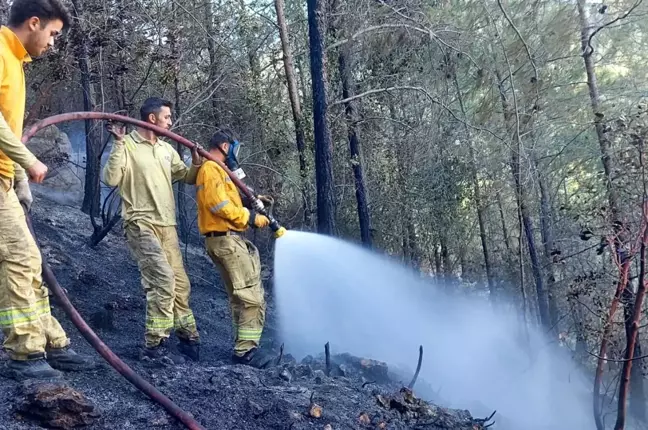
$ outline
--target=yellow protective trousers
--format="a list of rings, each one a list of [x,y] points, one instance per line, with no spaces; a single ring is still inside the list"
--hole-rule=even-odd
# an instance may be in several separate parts
[[[141,276],[141,283],[146,294],[147,303],[145,329],[145,347],[155,347],[164,339],[168,338],[174,328],[178,338],[189,341],[199,341],[199,336],[195,319],[189,304],[190,292],[190,282],[185,271],[175,226],[159,226],[150,224],[143,221],[136,221],[125,225],[125,232],[130,251],[138,265]]]
[[[266,304],[260,274],[260,261],[258,249],[249,241],[242,237],[235,234],[229,234],[225,236],[206,237],[206,248],[209,255],[219,270],[227,292],[230,304],[235,341],[234,353],[239,356],[243,356],[246,352],[259,345],[265,322]]]
[[[40,359],[45,357],[46,348],[61,348],[67,346],[70,342],[60,324],[51,314],[48,289],[42,282],[41,256],[35,241],[28,228],[23,210],[13,189],[12,180],[0,176],[0,327],[5,337],[3,345],[11,359],[18,360]]]

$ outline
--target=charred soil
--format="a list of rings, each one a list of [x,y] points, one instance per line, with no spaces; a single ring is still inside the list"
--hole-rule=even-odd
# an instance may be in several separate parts
[[[207,429],[404,429],[409,428],[459,430],[480,430],[489,424],[473,418],[467,411],[445,409],[420,400],[390,376],[385,364],[343,355],[334,355],[328,370],[323,357],[309,357],[297,363],[286,350],[280,366],[265,370],[230,364],[231,326],[227,299],[217,273],[201,247],[186,247],[186,268],[192,283],[192,305],[202,338],[201,361],[158,367],[138,360],[143,334],[145,302],[136,265],[130,257],[120,228],[116,228],[94,249],[88,245],[90,222],[86,215],[75,209],[54,204],[45,199],[37,199],[31,212],[39,242],[60,283],[67,291],[74,305],[108,346],[136,371],[193,416]],[[178,429],[182,427],[160,407],[138,391],[105,363],[95,371],[65,374],[66,384],[81,393],[97,408],[84,419],[73,421],[92,429]],[[25,412],[24,397],[35,394],[25,391],[25,385],[0,377],[0,429],[15,430],[38,428],[33,416]],[[102,361],[100,356],[88,345],[52,299],[53,312],[65,328],[76,351]],[[274,309],[268,294],[268,325],[264,335],[266,347],[275,349]],[[0,353],[0,361],[7,358]]]

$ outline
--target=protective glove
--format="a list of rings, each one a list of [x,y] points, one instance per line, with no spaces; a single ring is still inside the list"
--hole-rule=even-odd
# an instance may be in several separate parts
[[[262,228],[266,227],[270,225],[270,220],[265,216],[261,214],[257,214],[254,210],[250,211],[250,217],[248,223],[251,227],[258,228]]]
[[[30,188],[28,179],[21,179],[23,180],[16,181],[14,187],[17,196],[20,203],[25,205],[28,211],[30,209],[33,202],[33,197]]]

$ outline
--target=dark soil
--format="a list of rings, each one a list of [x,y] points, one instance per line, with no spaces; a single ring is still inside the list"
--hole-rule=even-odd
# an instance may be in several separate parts
[[[406,390],[401,393],[401,384],[386,377],[386,368],[379,364],[364,367],[360,360],[345,356],[333,356],[333,368],[327,377],[323,358],[308,358],[299,364],[293,361],[287,350],[281,366],[262,371],[230,363],[231,343],[231,325],[226,295],[220,286],[218,274],[201,247],[189,246],[186,250],[187,270],[192,283],[192,305],[202,338],[201,363],[190,362],[168,367],[156,367],[137,359],[143,338],[144,314],[144,298],[136,265],[131,259],[119,226],[94,249],[86,244],[91,231],[89,218],[78,210],[37,199],[32,210],[32,217],[39,241],[61,285],[67,290],[74,305],[108,346],[136,371],[193,416],[207,429],[364,429],[369,428],[404,429],[409,428],[475,430],[482,428],[483,422],[473,419],[467,411],[448,410],[421,402]],[[94,403],[101,414],[87,429],[176,429],[183,428],[158,405],[147,398],[106,364],[92,372],[66,374],[66,382]],[[13,430],[39,428],[18,412],[21,385],[0,376],[0,429]],[[67,331],[77,352],[93,356],[98,362],[102,359],[84,340],[53,299],[53,312]],[[268,326],[264,334],[267,347],[279,348],[272,344],[274,308],[268,303]]]

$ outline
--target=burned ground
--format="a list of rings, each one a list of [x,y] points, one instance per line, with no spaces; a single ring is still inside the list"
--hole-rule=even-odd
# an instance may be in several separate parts
[[[472,430],[482,428],[482,422],[473,419],[467,411],[446,410],[420,401],[387,375],[387,369],[378,363],[358,360],[345,355],[335,356],[328,377],[323,359],[310,357],[298,363],[291,359],[288,350],[280,367],[262,371],[229,364],[231,329],[226,296],[220,287],[217,273],[201,247],[190,247],[186,250],[188,274],[192,282],[192,305],[200,330],[203,344],[200,363],[189,362],[171,367],[154,367],[137,359],[143,335],[144,313],[144,296],[140,285],[138,272],[118,228],[94,249],[87,245],[90,228],[87,216],[72,208],[59,206],[39,198],[34,205],[32,216],[40,244],[61,284],[68,292],[73,303],[108,346],[138,372],[209,429],[324,429],[375,428],[398,429],[412,428]],[[183,428],[159,406],[148,399],[106,364],[95,371],[65,375],[69,385],[82,392],[98,407],[101,416],[86,428],[101,429]],[[0,429],[14,430],[35,428],[34,424],[18,411],[22,384],[0,377]],[[71,337],[75,350],[101,360],[53,301],[53,311]],[[274,307],[269,303],[266,339],[272,348]]]

